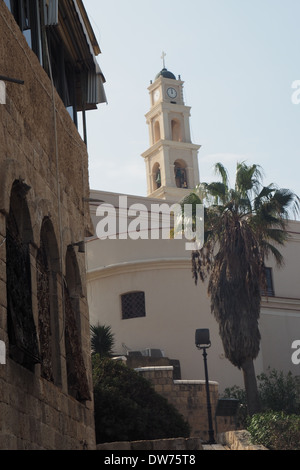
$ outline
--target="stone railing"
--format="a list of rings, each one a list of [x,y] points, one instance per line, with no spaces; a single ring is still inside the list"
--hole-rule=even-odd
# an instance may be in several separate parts
[[[156,451],[160,450],[162,451],[166,450],[179,451],[189,451],[202,450],[202,441],[198,438],[179,438],[175,439],[164,439],[144,441],[134,441],[130,442],[126,441],[122,442],[116,442],[100,444],[97,445],[97,450],[116,451],[125,451],[129,450],[136,451],[150,451],[154,450]]]
[[[151,367],[142,367],[134,369],[153,384],[155,391],[165,397],[174,406],[190,425],[191,431],[191,436],[202,439],[204,441],[208,440],[208,425],[207,408],[206,385],[205,380],[173,380],[173,366],[155,366]],[[209,385],[213,422],[215,429],[215,435],[219,432],[223,432],[235,429],[234,419],[230,417],[219,417],[215,420],[215,414],[219,396],[218,391],[218,383],[210,380]]]
[[[253,445],[251,442],[250,435],[247,431],[243,430],[241,431],[232,431],[218,434],[216,445],[205,445],[200,438],[189,438],[165,439],[144,441],[122,442],[116,442],[100,444],[97,445],[97,450],[108,451],[188,451],[213,450],[255,451],[256,450],[269,450],[262,445]]]

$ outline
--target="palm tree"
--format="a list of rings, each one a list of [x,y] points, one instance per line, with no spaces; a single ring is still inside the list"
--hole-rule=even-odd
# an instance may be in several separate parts
[[[102,357],[108,357],[112,356],[114,343],[114,335],[111,330],[111,326],[99,325],[96,326],[90,325],[91,335],[91,342],[92,354],[98,354]]]
[[[259,412],[259,402],[253,361],[258,356],[261,339],[258,324],[262,291],[266,284],[265,271],[265,261],[270,254],[274,256],[279,267],[283,264],[283,258],[277,247],[284,245],[288,237],[287,229],[288,211],[291,207],[299,214],[299,198],[289,190],[276,188],[273,184],[266,186],[262,186],[262,172],[258,165],[247,166],[244,162],[237,164],[235,185],[232,190],[229,185],[228,173],[221,163],[215,164],[215,170],[221,177],[221,182],[202,183],[191,196],[183,200],[183,205],[191,201],[205,204],[205,240],[202,248],[192,253],[192,268],[195,282],[208,280],[208,291],[211,301],[211,311],[217,320],[225,354],[231,363],[243,371],[249,415]]]

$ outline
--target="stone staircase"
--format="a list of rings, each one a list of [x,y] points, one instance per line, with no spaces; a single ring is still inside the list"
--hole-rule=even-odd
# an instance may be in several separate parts
[[[248,450],[246,451],[253,450],[269,450],[261,445],[252,445],[249,432],[245,430],[241,430],[239,431],[230,431],[218,434],[218,439],[217,437],[218,442],[217,447],[219,448],[213,449],[202,449],[205,450]]]
[[[202,446],[202,450],[211,450],[215,451],[222,450],[231,450],[229,446],[220,444],[203,444]]]
[[[250,434],[247,431],[243,430],[241,431],[232,431],[221,433],[217,435],[217,442],[214,444],[205,444],[198,438],[189,438],[165,439],[149,441],[117,442],[102,444],[97,445],[97,450],[103,450],[116,451],[125,450],[138,451],[142,450],[151,451],[166,451],[170,450],[175,451],[193,451],[210,450],[214,451],[223,450],[268,450],[265,447],[251,444]]]

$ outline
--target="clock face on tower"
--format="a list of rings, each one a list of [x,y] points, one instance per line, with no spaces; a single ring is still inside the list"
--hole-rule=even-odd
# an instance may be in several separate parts
[[[167,94],[169,97],[169,98],[173,99],[177,97],[177,92],[173,87],[169,87],[167,90]]]

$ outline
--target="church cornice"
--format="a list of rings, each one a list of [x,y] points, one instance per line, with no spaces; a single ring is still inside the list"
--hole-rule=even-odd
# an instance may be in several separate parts
[[[262,313],[276,315],[276,310],[295,312],[295,314],[298,318],[300,315],[300,299],[298,298],[271,297],[266,297],[264,296],[261,303]]]
[[[148,271],[183,269],[190,269],[190,262],[191,264],[190,256],[182,258],[166,258],[148,259],[125,262],[101,267],[87,272],[87,279],[91,281],[101,278],[124,274],[133,273],[139,273],[143,272]]]
[[[191,107],[186,105],[170,103],[165,102],[163,107],[164,108],[170,112],[172,112],[186,114],[189,116],[191,116]]]
[[[183,104],[176,104],[163,101],[161,101],[152,107],[145,115],[148,125],[152,118],[165,112],[170,113],[172,112],[185,114],[190,117],[191,115],[191,107]]]
[[[175,149],[184,150],[189,149],[193,151],[198,151],[201,147],[201,145],[185,142],[181,142],[169,140],[165,140],[161,139],[153,145],[147,150],[143,153],[141,155],[144,159],[149,157],[154,154],[158,152],[163,148],[171,148]]]

